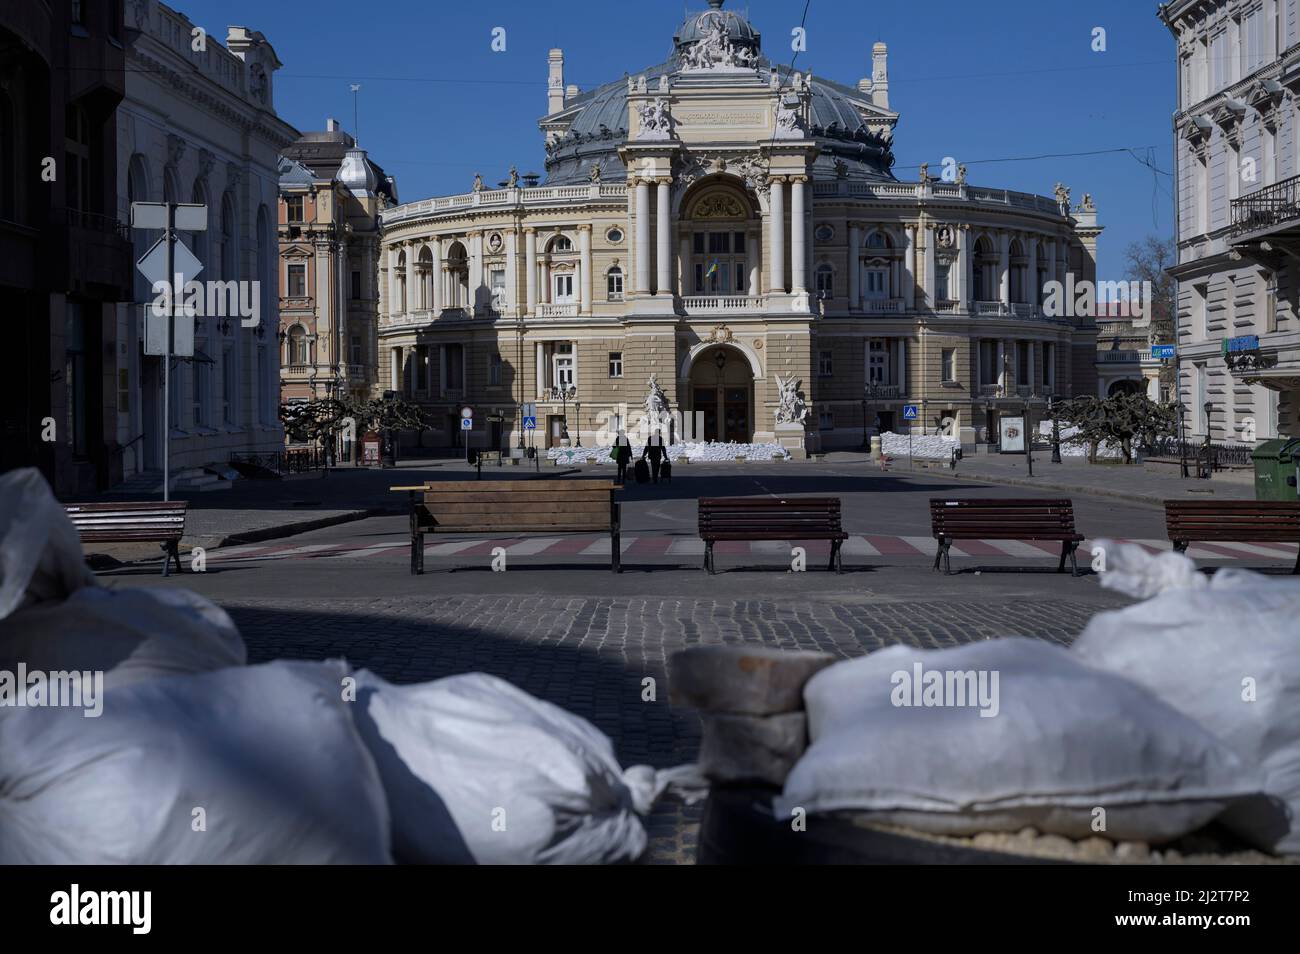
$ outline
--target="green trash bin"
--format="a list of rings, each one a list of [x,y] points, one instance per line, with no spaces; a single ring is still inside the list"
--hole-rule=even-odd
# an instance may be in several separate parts
[[[1255,470],[1256,500],[1295,501],[1299,498],[1297,488],[1297,464],[1300,460],[1300,439],[1282,439],[1264,440],[1251,452]]]

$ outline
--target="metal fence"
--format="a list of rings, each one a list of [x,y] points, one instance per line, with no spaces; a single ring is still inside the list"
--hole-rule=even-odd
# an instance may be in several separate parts
[[[260,454],[232,453],[229,457],[230,463],[247,463],[262,467],[280,475],[303,473],[323,469],[326,463],[326,455],[321,449],[314,447],[290,447],[279,451]]]
[[[1253,448],[1247,445],[1214,443],[1209,444],[1211,469],[1218,471],[1228,468],[1249,468],[1253,466],[1252,454]],[[1206,445],[1204,441],[1181,441],[1176,438],[1168,437],[1156,441],[1147,450],[1148,455],[1175,458],[1185,458],[1191,461],[1203,459],[1206,453]]]

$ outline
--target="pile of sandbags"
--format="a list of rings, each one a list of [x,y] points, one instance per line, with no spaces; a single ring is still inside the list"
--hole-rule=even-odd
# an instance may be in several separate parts
[[[1190,559],[1177,553],[1150,554],[1137,545],[1098,540],[1107,557],[1101,585],[1149,599],[1123,609],[1096,615],[1071,647],[1074,654],[1085,662],[1133,680],[1222,739],[1244,762],[1263,771],[1263,797],[1232,808],[1219,821],[1261,849],[1293,854],[1300,851],[1300,580],[1275,578],[1235,568],[1220,569],[1210,578],[1198,572]]]
[[[433,862],[438,863],[604,863],[636,859],[647,845],[641,819],[665,787],[692,778],[693,772],[619,767],[610,740],[590,723],[483,673],[400,687],[340,662],[275,662],[249,667],[243,642],[226,612],[198,595],[181,589],[102,588],[85,568],[78,535],[37,471],[0,476],[0,832],[0,864],[341,863]],[[75,706],[54,689],[76,687]]]
[[[782,650],[746,645],[707,645],[681,651],[671,656],[669,674],[671,704],[701,710],[702,736],[697,766],[708,781],[721,784],[754,782],[780,786],[807,746],[807,720],[803,708],[802,690],[809,677],[835,662],[835,657],[825,653]]]
[[[855,810],[871,820],[939,834],[960,835],[1027,828],[1078,839],[1100,834],[1116,839],[1157,843],[1177,838],[1215,818],[1229,805],[1260,790],[1258,773],[1209,732],[1135,683],[1080,662],[1063,648],[1033,638],[1007,638],[930,651],[898,645],[831,667],[815,675],[805,687],[811,745],[789,775],[775,809],[780,818],[799,808],[809,813]]]

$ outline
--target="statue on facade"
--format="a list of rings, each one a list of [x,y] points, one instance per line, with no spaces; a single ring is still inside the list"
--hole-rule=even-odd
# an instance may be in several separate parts
[[[636,108],[640,122],[638,136],[638,140],[659,140],[671,138],[671,119],[669,115],[667,101],[660,97],[650,101],[638,104]]]
[[[592,162],[589,172],[589,181],[594,184],[599,184],[601,181],[601,168],[599,162]]]
[[[1063,215],[1068,215],[1070,208],[1070,189],[1059,182],[1055,185],[1054,192],[1055,197]]]
[[[967,183],[967,167],[963,164],[959,164],[957,168],[957,177],[956,182],[963,185]]]
[[[931,180],[928,171],[928,162],[923,162],[919,168],[919,181],[923,184],[927,183]]]
[[[797,110],[778,102],[775,121],[777,138],[802,138],[802,122]]]
[[[779,373],[776,377],[779,389],[778,396],[778,407],[775,413],[775,420],[777,424],[804,424],[810,412],[804,399],[797,390],[801,380],[792,375],[784,379]]]
[[[516,166],[512,164],[509,171],[509,176],[507,184],[508,188],[518,188],[519,177]]]
[[[1085,192],[1080,207],[1083,212],[1095,212],[1096,208],[1091,194]]]
[[[644,404],[647,419],[651,428],[657,428],[665,426],[670,421],[670,411],[669,404],[666,394],[657,381],[657,376],[652,373],[648,381],[648,391]]]
[[[477,193],[483,191],[484,185],[482,176],[480,173],[476,173],[473,182],[472,191]]]
[[[740,67],[754,67],[756,58],[753,51],[744,46],[733,44],[723,17],[712,11],[700,15],[696,22],[696,27],[700,37],[682,57],[683,70],[734,69]]]

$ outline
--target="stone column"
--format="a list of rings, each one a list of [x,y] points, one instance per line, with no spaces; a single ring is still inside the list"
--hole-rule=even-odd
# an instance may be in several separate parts
[[[896,376],[900,396],[907,397],[907,338],[900,337],[895,339],[897,355]]]
[[[1007,385],[1006,362],[1006,343],[1005,339],[998,338],[997,341],[997,353],[996,384],[1005,389]]]
[[[785,290],[784,245],[784,177],[774,176],[771,180],[771,186],[769,192],[769,225],[770,289],[773,294],[783,294]]]
[[[592,310],[592,247],[591,242],[592,228],[591,224],[578,225],[579,233],[580,265],[579,286],[579,314],[590,314]]]
[[[525,265],[526,313],[531,316],[536,313],[537,299],[537,254],[536,231],[531,227],[525,227]]]
[[[969,245],[969,230],[964,224],[956,228],[955,240],[956,244],[956,258],[953,264],[952,274],[955,284],[952,294],[957,303],[959,311],[964,309],[964,304],[968,299],[968,276],[970,252]]]
[[[517,276],[517,247],[518,235],[517,230],[512,228],[506,235],[506,268],[505,301],[506,313],[512,317],[517,315],[519,302]]]
[[[416,310],[417,294],[418,289],[416,277],[415,261],[416,253],[416,244],[413,240],[406,244],[406,261],[405,270],[406,280],[405,311],[409,313]]]
[[[1005,306],[1009,306],[1010,302],[1009,248],[1010,240],[1010,233],[1002,232],[998,238],[1000,286],[1000,302]]]
[[[906,243],[905,254],[906,272],[903,282],[903,296],[906,309],[912,312],[915,308],[916,272],[916,225],[910,223],[905,226]]]
[[[402,351],[401,347],[392,347],[390,351],[390,390],[397,392],[401,392],[401,371]]]
[[[435,316],[439,313],[443,306],[444,298],[440,290],[441,278],[441,241],[435,238],[430,245],[432,257],[429,280],[431,300],[431,308]]]
[[[684,236],[679,240],[678,271],[680,276],[679,287],[679,293],[683,298],[693,293],[692,285],[693,279],[691,260],[690,237]]]
[[[1048,277],[1049,281],[1057,281],[1057,270],[1056,266],[1057,260],[1056,240],[1049,241],[1047,246],[1048,260]]]
[[[936,230],[933,224],[926,226],[924,232],[925,236],[923,289],[928,307],[932,310],[936,303],[935,289],[936,277]]]
[[[791,273],[792,293],[798,294],[807,292],[807,279],[806,275],[807,257],[805,204],[805,187],[806,177],[796,175],[790,179],[791,195]]]
[[[1035,387],[1037,383],[1035,372],[1037,363],[1036,358],[1037,342],[1030,340],[1025,343],[1028,348],[1027,361],[1027,380],[1019,383],[1032,387]]]
[[[388,314],[394,315],[399,313],[398,282],[398,265],[400,246],[395,245],[389,247],[388,254],[389,263],[388,274]]]
[[[469,300],[467,304],[472,316],[477,312],[483,280],[483,233],[480,231],[469,234],[470,241],[468,271],[468,290]]]
[[[856,223],[850,223],[849,228],[848,274],[849,306],[850,311],[855,311],[861,308],[861,266],[860,262],[861,234],[860,226]]]
[[[672,297],[672,275],[670,183],[670,179],[665,177],[657,180],[657,218],[656,222],[657,238],[656,258],[657,262],[657,276],[656,295]]]
[[[649,180],[641,179],[636,182],[636,229],[635,233],[636,241],[636,295],[641,296],[650,294],[650,269],[651,261]]]
[[[1027,236],[1027,264],[1026,291],[1029,303],[1036,309],[1041,299],[1041,289],[1038,282],[1037,247],[1037,238],[1032,234]]]

